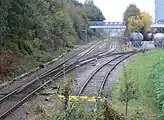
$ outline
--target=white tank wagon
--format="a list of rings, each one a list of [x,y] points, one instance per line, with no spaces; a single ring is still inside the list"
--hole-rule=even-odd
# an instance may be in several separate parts
[[[162,33],[156,33],[153,38],[154,44],[155,47],[158,48],[164,48],[164,34]]]
[[[139,32],[135,32],[131,34],[130,39],[132,43],[133,46],[136,47],[141,47],[142,46],[142,42],[144,38],[144,36]]]

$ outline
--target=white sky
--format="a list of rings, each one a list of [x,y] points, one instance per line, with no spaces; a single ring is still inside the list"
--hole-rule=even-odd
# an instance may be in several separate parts
[[[150,15],[152,15],[154,21],[154,15],[155,7],[154,0],[94,0],[94,2],[96,5],[96,6],[100,8],[106,18],[107,21],[122,21],[123,16],[122,18],[124,12],[129,4],[134,3],[132,4],[136,4],[136,5],[141,11],[145,11],[150,13]]]

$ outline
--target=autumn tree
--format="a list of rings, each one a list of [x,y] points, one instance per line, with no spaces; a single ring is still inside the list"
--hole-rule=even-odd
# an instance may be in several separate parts
[[[147,12],[143,12],[145,11],[141,12],[140,17],[141,15],[141,19],[143,23],[144,27],[144,31],[147,32],[150,30],[152,23],[152,16]]]
[[[152,18],[149,13],[145,12],[142,12],[138,15],[129,17],[128,20],[128,33],[131,34],[132,32],[139,31],[148,32],[151,26],[152,22]]]
[[[128,18],[128,25],[127,26],[128,30],[127,28],[128,32],[129,35],[134,32],[139,30],[144,27],[144,25],[140,17],[141,16],[136,15],[138,16],[132,16]]]

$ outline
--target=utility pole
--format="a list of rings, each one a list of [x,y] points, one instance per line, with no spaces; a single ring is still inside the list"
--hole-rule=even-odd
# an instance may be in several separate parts
[[[88,40],[88,36],[87,27],[85,31],[86,35],[86,43]]]
[[[109,34],[108,39],[110,39],[110,28],[109,30]]]
[[[84,30],[80,30],[83,32],[85,32],[86,36],[85,40],[87,43],[88,39],[88,35],[87,28]]]

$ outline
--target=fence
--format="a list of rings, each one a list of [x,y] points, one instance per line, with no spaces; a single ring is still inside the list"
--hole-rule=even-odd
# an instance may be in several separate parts
[[[128,41],[127,44],[127,48],[131,50],[135,50],[134,49],[138,50],[145,49],[155,49],[156,48],[154,44],[154,41]],[[164,44],[161,45],[156,45],[159,46],[163,46],[159,48],[164,48]]]

